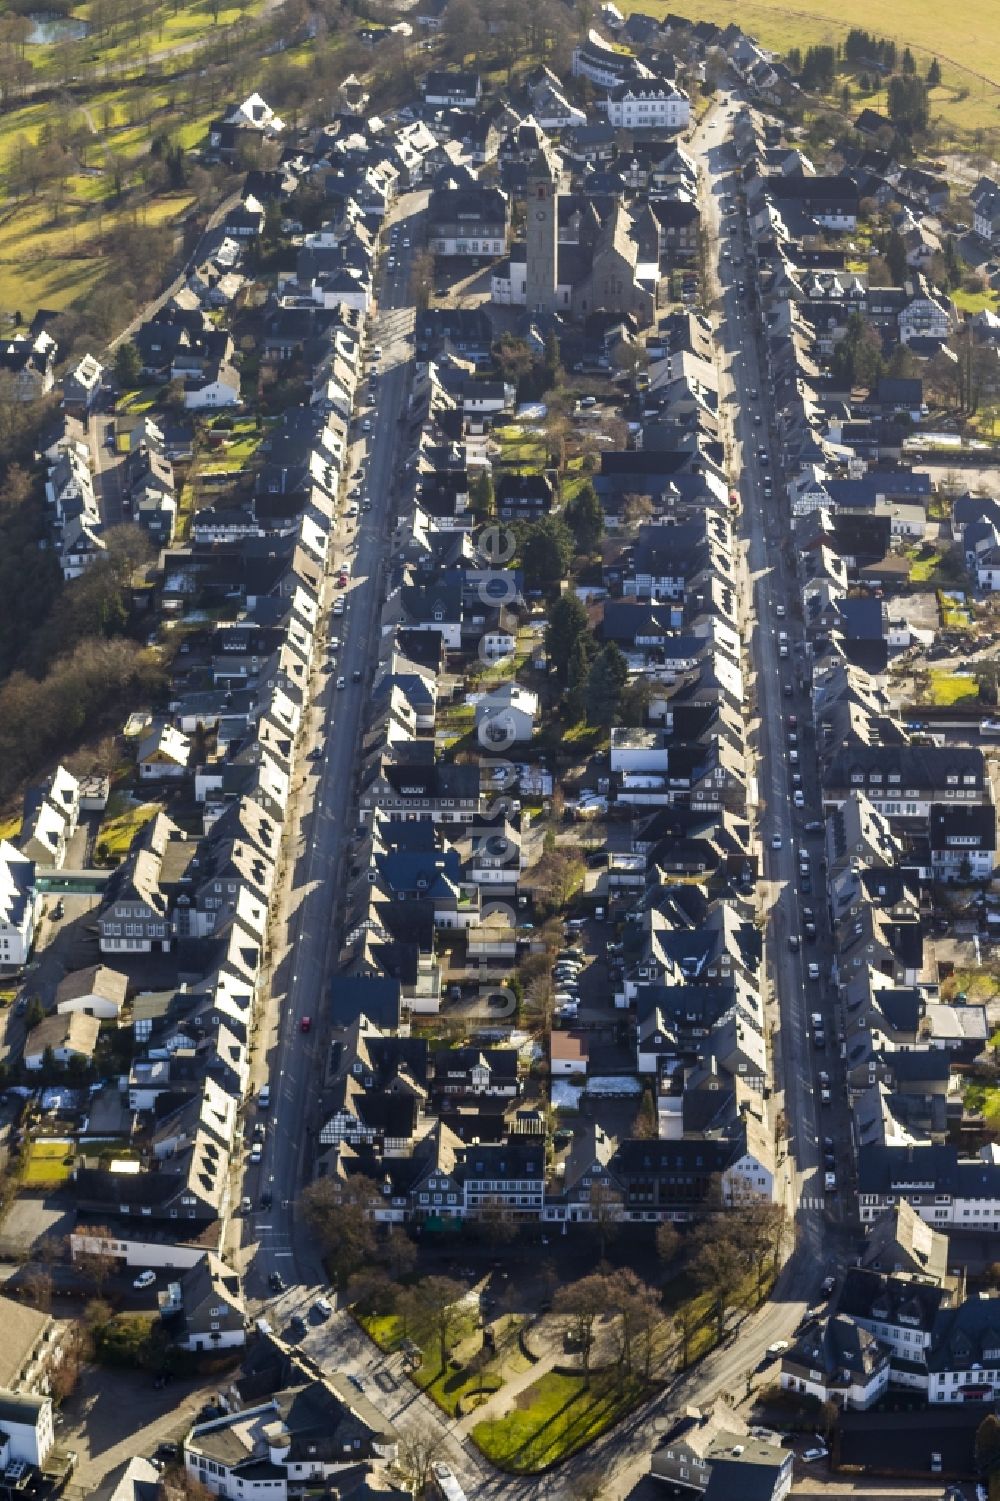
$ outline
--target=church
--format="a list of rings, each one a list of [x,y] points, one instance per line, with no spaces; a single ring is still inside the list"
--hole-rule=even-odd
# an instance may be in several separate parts
[[[496,305],[524,307],[534,316],[547,313],[583,319],[597,310],[632,315],[643,328],[653,322],[657,304],[658,264],[640,264],[629,213],[620,197],[591,197],[560,192],[561,162],[553,150],[542,148],[531,163],[527,174],[525,240],[512,246],[510,256],[493,268],[491,298]]]

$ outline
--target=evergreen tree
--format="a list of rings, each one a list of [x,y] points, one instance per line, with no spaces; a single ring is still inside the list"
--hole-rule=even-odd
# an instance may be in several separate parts
[[[484,467],[480,469],[470,488],[470,500],[473,513],[477,521],[484,521],[493,515],[495,498],[492,477],[489,469]]]
[[[548,516],[528,528],[521,547],[521,559],[526,581],[530,587],[551,588],[567,575],[574,551],[574,545],[571,533],[562,518]]]
[[[616,644],[611,641],[594,658],[588,674],[586,692],[587,721],[592,725],[609,727],[616,721],[621,695],[628,680],[628,669],[626,659]]]
[[[933,58],[929,66],[926,79],[928,88],[932,88],[940,86],[942,79],[941,67],[937,58]]]
[[[901,132],[908,133],[926,129],[929,116],[929,106],[926,83],[917,76],[897,75],[888,80],[888,114],[893,123]]]
[[[554,331],[550,330],[545,337],[544,348],[544,369],[545,389],[550,390],[560,384],[563,374],[563,370],[558,339]]]
[[[551,608],[545,632],[545,650],[550,664],[554,667],[560,682],[567,683],[571,663],[578,644],[587,640],[589,629],[589,622],[586,610],[581,600],[574,593],[560,595]]]
[[[563,701],[563,717],[567,723],[574,724],[582,720],[586,712],[586,698],[587,682],[590,665],[589,643],[591,638],[584,633],[579,636],[573,646],[567,673],[567,688]]]
[[[564,518],[575,538],[578,550],[585,554],[592,554],[597,548],[604,530],[604,512],[592,483],[588,480],[564,509]]]
[[[892,285],[896,287],[902,286],[907,274],[906,248],[902,236],[894,227],[889,234],[884,251],[884,255],[892,278]]]
[[[124,340],[118,345],[115,355],[115,378],[120,388],[125,389],[136,387],[140,382],[142,365],[140,353],[132,340]]]
[[[905,75],[914,75],[916,72],[916,64],[912,53],[908,45],[904,50],[902,56],[902,70]]]
[[[963,273],[956,247],[954,236],[950,235],[945,239],[944,250],[944,257],[949,290],[954,290],[961,284]]]

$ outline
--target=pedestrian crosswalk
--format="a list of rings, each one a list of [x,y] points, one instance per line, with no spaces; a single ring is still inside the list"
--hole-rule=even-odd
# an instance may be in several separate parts
[[[825,1199],[823,1195],[817,1195],[803,1194],[799,1200],[799,1206],[804,1209],[811,1210],[823,1210],[825,1207]]]

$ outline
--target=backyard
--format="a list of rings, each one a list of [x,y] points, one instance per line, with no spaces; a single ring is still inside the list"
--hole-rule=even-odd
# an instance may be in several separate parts
[[[120,861],[128,852],[134,837],[144,825],[163,809],[159,802],[137,802],[127,793],[115,792],[109,799],[96,842],[96,856],[101,862],[111,864]]]
[[[74,1151],[73,1144],[69,1139],[46,1138],[36,1138],[29,1143],[22,1175],[22,1182],[25,1187],[36,1188],[61,1183],[67,1179],[72,1169]]]
[[[927,684],[926,701],[938,707],[948,707],[970,699],[974,700],[978,698],[978,683],[975,676],[966,672],[954,672],[944,668],[931,668],[927,674]]]

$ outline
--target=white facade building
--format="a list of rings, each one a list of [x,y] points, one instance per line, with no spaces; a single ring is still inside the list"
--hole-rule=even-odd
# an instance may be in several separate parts
[[[625,85],[615,90],[607,101],[608,120],[615,128],[626,129],[658,128],[683,129],[689,125],[691,112],[689,97],[684,91],[668,83],[657,82],[648,84],[637,83]]]

